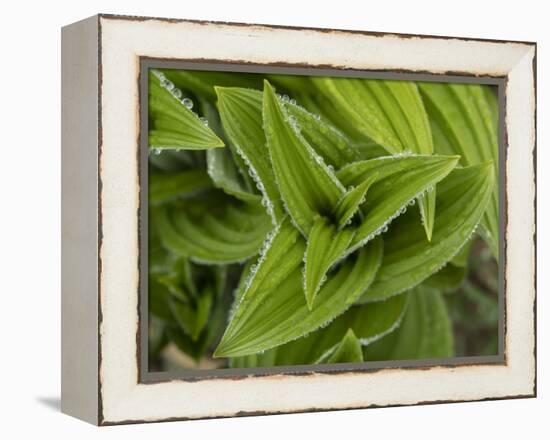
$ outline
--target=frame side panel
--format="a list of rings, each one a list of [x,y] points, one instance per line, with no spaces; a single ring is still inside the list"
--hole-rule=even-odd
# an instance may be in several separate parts
[[[98,424],[98,233],[98,67],[98,17],[89,18],[62,28],[62,125],[61,129],[62,149],[62,323],[61,327],[62,349],[61,404],[62,412],[94,424]]]

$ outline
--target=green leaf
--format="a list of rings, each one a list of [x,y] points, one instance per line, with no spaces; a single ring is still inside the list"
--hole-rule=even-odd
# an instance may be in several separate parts
[[[435,187],[426,194],[423,194],[419,199],[419,205],[422,222],[428,241],[431,241],[432,238],[434,225],[436,204],[435,202],[436,198]]]
[[[216,294],[216,289],[220,288],[219,284],[224,282],[223,277],[225,270],[214,269],[214,284],[208,278],[208,283],[198,292],[193,278],[191,265],[186,258],[179,258],[173,262],[171,270],[164,274],[160,274],[149,279],[150,287],[150,299],[152,313],[168,325],[176,325],[188,335],[193,343],[198,340],[209,319]],[[212,275],[211,270],[208,275]]]
[[[365,79],[339,79],[329,79],[330,84],[331,96],[336,98],[337,107],[341,109],[356,122],[360,122],[357,127],[367,136],[389,152],[393,154],[409,150],[415,153],[429,154],[433,153],[433,147],[428,119],[416,85],[412,82],[406,81],[373,80]]]
[[[410,302],[402,322],[398,329],[365,348],[365,360],[371,361],[445,358],[453,356],[453,337],[450,319],[441,293],[434,290],[417,288],[410,292]]]
[[[440,270],[429,277],[422,283],[422,286],[438,290],[444,293],[452,292],[459,288],[466,276],[466,268],[457,266],[450,262]]]
[[[438,186],[438,225],[430,243],[425,240],[422,229],[415,220],[414,212],[405,214],[392,224],[391,231],[384,236],[385,250],[382,265],[373,284],[361,299],[362,302],[380,300],[413,287],[444,266],[461,248],[469,239],[479,222],[489,200],[494,186],[494,173],[492,162],[480,165],[454,169]]]
[[[182,284],[181,274],[177,272],[178,268],[168,273],[160,275],[157,278],[158,282],[164,286],[168,294],[170,299],[176,299],[184,303],[189,303],[193,298],[192,294],[187,290],[187,286]]]
[[[176,254],[186,256],[197,262],[209,264],[223,264],[242,261],[253,256],[258,253],[265,237],[272,228],[271,222],[260,204],[248,204],[232,200],[227,197],[216,197],[212,196],[207,199],[174,202],[166,206],[161,207],[153,213],[163,245]]]
[[[245,356],[235,357],[229,358],[229,368],[250,368],[267,367],[271,367],[275,365],[274,359],[277,353],[277,349],[273,349],[261,354],[253,354]]]
[[[307,244],[305,256],[304,289],[307,304],[310,311],[313,307],[314,299],[322,285],[328,271],[342,256],[353,238],[354,232],[351,228],[338,231],[334,225],[330,224],[326,218],[322,217],[318,217],[315,221],[311,229]]]
[[[167,326],[166,330],[168,338],[181,351],[192,357],[197,362],[204,356],[209,342],[210,328],[208,328],[200,334],[198,340],[194,341],[186,332],[181,329],[181,327],[176,325],[177,326]]]
[[[232,143],[237,144],[237,148],[252,166],[254,176],[266,190],[270,204],[274,205],[277,212],[281,202],[275,178],[272,170],[268,152],[257,146],[265,144],[265,137],[262,126],[262,93],[255,90],[216,87],[219,98],[219,106],[224,126]],[[283,106],[287,117],[293,120],[293,125],[299,126],[304,139],[308,143],[311,151],[327,161],[329,166],[339,167],[358,158],[357,152],[352,148],[350,140],[338,130],[305,109],[288,101],[278,100],[278,105]]]
[[[297,339],[263,353],[249,356],[245,359],[239,358],[239,364],[243,367],[260,364],[265,366],[286,365],[308,365],[320,362],[333,352],[335,347],[345,335],[348,329],[352,329],[362,345],[366,346],[392,332],[398,327],[404,315],[408,302],[408,294],[406,293],[380,302],[370,303],[359,306],[353,306],[325,327],[317,330],[304,337]]]
[[[149,169],[151,174],[157,171],[170,174],[174,174],[196,167],[197,163],[196,162],[195,151],[191,150],[163,150],[159,150],[149,155]]]
[[[352,141],[352,149],[356,151],[357,143],[364,143],[366,138],[361,132],[356,129],[355,125],[351,122],[335,108],[334,103],[329,99],[323,95],[314,83],[311,77],[291,75],[268,75],[267,79],[273,84],[290,95],[288,99],[292,105],[292,99],[294,99],[309,112],[313,114],[321,123],[317,131],[325,132],[330,135],[332,130],[323,130],[327,127],[335,128],[334,132],[339,132],[347,139]],[[319,143],[320,149],[326,149],[328,155],[336,153],[336,151],[329,152],[329,148],[325,147]],[[319,154],[323,155],[313,141],[312,146],[316,149]],[[310,141],[308,137],[308,132],[303,135]],[[285,94],[281,97],[284,101]],[[311,133],[315,136],[320,136],[317,134]],[[326,158],[330,164],[330,158]],[[333,165],[338,166],[335,162]]]
[[[235,165],[228,149],[212,149],[207,151],[207,168],[208,174],[216,186],[225,192],[245,202],[251,201],[260,202],[260,195],[249,192],[239,178],[239,172]]]
[[[158,358],[161,354],[162,350],[165,348],[169,341],[168,341],[165,322],[156,318],[153,316],[151,316],[148,323],[148,355],[150,359]]]
[[[182,196],[189,196],[208,189],[212,188],[212,183],[209,177],[204,171],[197,169],[193,169],[174,174],[149,174],[149,203],[155,205]],[[214,150],[218,152],[223,150]]]
[[[198,296],[198,289],[193,276],[193,266],[188,258],[182,257],[179,262],[180,266],[176,270],[180,277],[181,283],[189,293],[195,297]]]
[[[408,304],[408,292],[400,295],[396,295],[386,300],[362,305],[355,305],[351,308],[343,315],[335,320],[325,331],[327,334],[331,334],[333,341],[336,334],[342,334],[346,326],[352,328],[364,346],[368,345],[389,333],[399,326]],[[326,335],[323,337],[325,344],[332,339]]]
[[[148,285],[149,283],[149,310],[151,314],[164,322],[174,322],[174,318],[168,304],[169,303],[170,295],[165,284],[160,282],[158,276],[149,276]]]
[[[198,298],[197,302],[195,307],[187,303],[170,298],[168,304],[177,322],[181,327],[191,338],[194,342],[198,341],[199,337],[207,322],[211,310],[213,299],[213,291],[211,287],[207,286]]]
[[[227,268],[218,266],[203,266],[190,263],[188,259],[180,257],[174,260],[171,268],[163,273],[149,277],[149,303],[150,311],[154,318],[160,320],[163,324],[166,339],[173,343],[182,351],[198,361],[220,336],[227,319],[227,303],[228,295],[224,296],[227,291]]]
[[[480,331],[491,329],[493,336],[497,336],[497,326],[500,316],[498,296],[487,291],[466,279],[459,295],[449,295],[445,296],[453,321],[458,323],[461,327],[467,331],[475,330]]]
[[[322,77],[316,77],[311,80],[317,84],[320,91],[331,100],[337,109],[353,121],[360,131],[393,154],[402,152],[406,150],[417,153],[432,154],[433,147],[428,119],[416,85],[408,81],[396,81]]]
[[[365,200],[366,193],[374,181],[375,182],[378,178],[378,173],[374,173],[369,176],[361,183],[354,187],[351,187],[340,199],[334,210],[334,216],[337,220],[339,229],[343,228],[350,223],[353,217],[358,211],[360,206]]]
[[[395,330],[399,326],[407,308],[409,294],[397,295],[387,300],[358,306],[354,305],[327,326],[305,337],[289,343],[277,348],[276,365],[289,365],[318,363],[333,351],[338,341],[342,339],[348,329],[352,329],[362,345],[367,346]]]
[[[397,81],[319,77],[313,79],[321,91],[332,101],[338,110],[352,121],[360,131],[392,154],[398,154],[406,151],[422,154],[433,154],[433,146],[429,120],[416,84],[408,81]],[[424,227],[429,241],[432,235],[435,210],[435,193],[428,193],[419,199]]]
[[[375,144],[375,142],[358,129],[353,120],[352,121],[336,107],[329,97],[328,98],[317,91],[315,96],[310,95],[305,97],[301,96],[300,100],[311,111],[321,115],[321,120],[329,122],[343,132],[348,138],[352,139],[355,149],[357,149],[357,145],[365,143],[371,144]],[[386,154],[386,150],[384,149],[384,154]]]
[[[149,132],[149,146],[157,150],[170,149],[180,149],[201,150],[205,149],[223,147],[223,141],[199,119],[198,115],[189,109],[176,97],[178,92],[173,83],[165,78],[162,73],[154,70],[149,74],[149,114],[151,125]]]
[[[219,113],[216,105],[200,97],[199,100],[204,117],[208,119],[208,124],[223,140],[228,147],[227,149],[211,149],[206,151],[207,167],[208,173],[217,186],[229,194],[233,195],[241,200],[248,201],[252,200],[259,201],[261,198],[256,190],[256,184],[249,173],[248,168],[244,160],[239,154],[234,146],[224,131]]]
[[[427,110],[434,135],[436,151],[450,151],[461,155],[461,164],[465,166],[478,164],[492,160],[497,183],[498,181],[499,160],[498,147],[498,113],[497,98],[489,86],[465,84],[420,83],[419,87]],[[484,235],[491,249],[494,256],[498,259],[499,215],[499,202],[498,185],[495,185],[489,204],[483,218]]]
[[[214,291],[211,285],[207,285],[199,296],[197,302],[197,308],[195,313],[194,326],[194,332],[191,334],[192,338],[196,340],[200,334],[200,333],[205,327],[208,321],[210,314],[214,298]]]
[[[148,265],[149,275],[166,273],[172,269],[173,260],[173,256],[162,244],[158,230],[158,226],[155,221],[155,217],[151,214],[156,208],[152,206],[149,207],[148,238]]]
[[[266,81],[264,85],[263,113],[267,142],[276,179],[287,211],[295,224],[303,234],[307,236],[317,215],[330,215],[345,190],[329,168],[299,132],[294,123],[279,100],[270,84]]]
[[[329,166],[339,168],[349,163],[359,159],[359,154],[353,147],[352,141],[340,131],[325,120],[314,114],[302,107],[291,102],[287,103],[283,102],[289,116],[300,130],[301,134],[306,141],[315,151],[318,155],[322,156]]]
[[[451,263],[456,266],[466,268],[468,264],[468,262],[474,239],[472,238],[464,245],[456,255],[452,258]]]
[[[240,356],[252,354],[275,347],[304,335],[326,324],[345,311],[368,288],[377,270],[382,254],[382,242],[377,240],[360,250],[357,254],[347,259],[329,278],[317,295],[317,305],[310,313],[303,293],[302,282],[302,260],[306,245],[302,236],[291,224],[289,220],[285,220],[267,242],[257,266],[252,270],[243,286],[244,292],[237,294],[237,302],[231,320],[215,353],[215,357]]]
[[[365,217],[358,229],[351,247],[352,252],[385,230],[393,219],[401,215],[420,193],[427,191],[451,172],[458,160],[458,156],[421,156],[385,157],[352,163],[338,171],[337,176],[345,186],[358,185],[377,173],[377,178],[370,187],[365,202],[362,206]]]
[[[243,159],[258,188],[263,195],[263,201],[271,217],[277,222],[281,221],[284,216],[284,211],[280,197],[279,191],[271,165],[263,128],[262,109],[262,94],[248,89],[215,87],[218,98],[218,106],[224,130],[238,153]]]
[[[352,329],[348,329],[347,333],[333,352],[324,363],[330,364],[335,363],[358,363],[363,361],[363,356],[361,344],[354,333]]]
[[[180,89],[187,90],[212,102],[216,100],[215,86],[228,87],[236,87],[261,89],[262,85],[262,75],[242,73],[237,74],[233,73],[216,71],[174,70],[176,69],[163,69],[162,72],[169,79]]]
[[[276,85],[282,89],[289,93],[293,96],[302,94],[307,91],[310,92],[315,92],[315,86],[310,82],[310,77],[301,75],[283,74],[267,74],[267,78],[271,83]]]
[[[257,312],[264,314],[267,309],[266,298],[274,297],[273,292],[278,289],[288,295],[291,276],[299,275],[299,268],[301,264],[306,246],[298,231],[294,228],[286,217],[267,238],[258,262],[250,267],[248,272],[244,273],[236,295],[234,309],[231,319],[221,342],[216,351],[216,356],[236,356],[232,354],[226,354],[227,346],[237,345],[228,343],[241,333],[241,328],[246,325],[247,321],[254,320],[258,317]],[[253,330],[253,323],[247,326]],[[301,287],[298,276],[298,288]]]

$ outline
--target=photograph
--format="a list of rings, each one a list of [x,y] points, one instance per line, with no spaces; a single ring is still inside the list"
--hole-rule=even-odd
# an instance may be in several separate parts
[[[433,362],[502,355],[502,289],[499,256],[501,249],[499,142],[500,122],[499,86],[481,78],[470,81],[422,78],[377,77],[356,72],[284,72],[202,69],[183,64],[181,68],[153,62],[141,70],[142,127],[147,127],[140,144],[147,162],[141,180],[146,202],[141,238],[147,249],[146,334],[149,372],[181,372],[199,370],[355,364],[421,360]]]

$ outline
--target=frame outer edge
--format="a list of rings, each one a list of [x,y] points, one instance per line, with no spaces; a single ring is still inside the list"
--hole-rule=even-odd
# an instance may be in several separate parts
[[[61,278],[62,282],[61,365],[61,412],[96,425],[100,423],[100,404],[98,378],[99,353],[98,334],[98,291],[98,255],[100,238],[98,186],[99,122],[98,94],[99,74],[98,16],[94,16],[62,28],[61,36],[62,56],[61,66],[62,112],[61,120],[62,196],[62,261]]]
[[[537,379],[538,375],[538,349],[537,322],[538,316],[537,311],[538,299],[537,282],[538,278],[537,265],[538,248],[537,247],[537,214],[538,210],[537,173],[537,154],[538,142],[537,131],[538,125],[537,121],[538,109],[538,82],[537,78],[538,66],[538,46],[536,42],[533,45],[534,52],[532,62],[533,88],[533,95],[534,100],[533,117],[534,143],[532,152],[533,162],[533,173],[534,195],[533,205],[534,213],[534,229],[532,238],[534,250],[534,266],[533,281],[534,289],[533,320],[534,344],[533,350],[534,362],[534,376],[532,397],[536,398],[538,391],[538,383]]]
[[[137,385],[132,383],[127,388],[120,387],[120,393],[115,394],[111,394],[111,390],[108,389],[115,383],[119,385],[118,380],[113,381],[113,377],[108,378],[111,382],[106,381],[102,382],[105,386],[105,397],[110,395],[113,399],[110,403],[110,408],[106,404],[105,408],[107,409],[105,418],[103,418],[102,413],[101,401],[99,401],[99,414],[98,416],[100,424],[105,425],[128,423],[147,422],[174,420],[183,420],[197,418],[202,418],[223,417],[229,415],[224,413],[218,412],[213,415],[207,416],[205,417],[200,415],[196,416],[191,415],[188,417],[183,416],[181,417],[165,417],[156,415],[144,417],[138,417],[134,418],[127,415],[132,408],[128,408],[135,404],[139,399],[151,394],[150,389],[155,387],[160,389],[160,386],[150,384],[145,386],[144,386],[138,382]],[[505,395],[503,396],[499,395],[495,397],[468,398],[464,400],[458,400],[454,399],[444,400],[437,399],[431,400],[424,400],[413,403],[403,403],[403,405],[417,404],[438,403],[448,402],[467,401],[495,400],[504,398],[525,397],[533,397],[533,394],[517,393],[513,395]],[[297,412],[321,410],[345,409],[344,408],[338,407],[327,407],[322,408],[312,407],[303,408],[298,410],[294,409],[293,410],[275,411],[270,410],[266,411],[261,410],[257,411],[240,411],[230,415],[233,416],[256,415],[262,414]],[[96,248],[96,263],[98,263],[96,274],[101,277],[102,273],[101,268],[101,258],[97,253],[97,246]],[[97,318],[96,327],[98,323],[104,327],[108,320],[102,321],[101,314],[101,310],[99,310],[94,317]],[[105,337],[103,347],[105,349],[104,354],[108,355],[113,353],[109,353],[108,349],[113,347],[108,347],[109,343],[109,337]],[[100,143],[98,150],[97,148],[95,153],[101,154],[101,145],[102,139],[101,130],[101,124],[98,128],[99,143]],[[101,70],[98,72],[98,83],[96,83],[96,92],[102,93],[101,88]],[[113,17],[105,16],[100,16],[100,24],[106,24]],[[372,405],[358,406],[352,406],[346,409],[357,408],[372,407],[381,406],[373,403]],[[101,246],[101,220],[98,222],[98,228],[99,246]],[[100,179],[95,182],[97,184],[96,189],[101,193],[102,188]],[[101,347],[98,347],[99,353],[96,357],[97,362],[101,362]],[[97,207],[96,216],[98,212],[101,219],[101,216],[101,199]],[[172,385],[165,387],[161,390],[164,394]],[[108,173],[105,173],[105,169],[102,170],[103,177],[109,177]],[[111,357],[105,356],[104,358],[104,364],[106,360],[112,361]],[[107,128],[107,123],[108,119],[102,119],[105,124],[105,128]],[[116,411],[121,413],[123,417],[117,417]],[[99,398],[101,399],[101,389],[98,387]],[[109,413],[111,409],[116,410],[114,415]],[[106,311],[106,304],[103,304],[103,311]],[[108,26],[104,26],[103,30],[108,30]],[[96,307],[99,300],[100,299],[96,297]],[[109,371],[108,365],[104,365],[108,367],[103,371]],[[396,406],[394,405],[389,405],[383,404],[382,406]],[[95,159],[97,164],[98,156],[96,155]],[[101,111],[100,105],[98,106],[99,113]],[[97,48],[101,53],[101,46]],[[106,292],[107,282],[104,286]],[[103,401],[109,403],[107,398]],[[137,406],[132,409],[135,410],[139,405],[138,403]],[[107,295],[105,299],[109,299],[109,295]],[[103,69],[100,64],[98,68]],[[106,160],[104,164],[105,166],[108,162]],[[99,382],[95,384],[101,386]],[[106,50],[108,47],[106,44],[105,46]],[[98,376],[96,376],[96,381],[98,380]],[[108,109],[106,105],[104,109]],[[104,133],[108,133],[106,129]],[[108,142],[104,143],[108,146]],[[106,141],[109,138],[105,137]],[[114,296],[111,296],[111,301]],[[528,391],[531,392],[531,387]],[[97,87],[99,83],[99,90]],[[98,291],[96,289],[96,296]],[[97,194],[96,195],[96,202],[97,200]],[[98,140],[98,137],[94,138]],[[107,149],[104,151],[108,151],[108,147]],[[107,203],[105,207],[108,207]],[[114,332],[112,328],[110,330]],[[116,376],[115,379],[119,379]],[[122,385],[128,385],[127,383]],[[108,336],[113,336],[112,334]],[[105,57],[104,53],[103,57]],[[107,222],[105,222],[106,226]]]

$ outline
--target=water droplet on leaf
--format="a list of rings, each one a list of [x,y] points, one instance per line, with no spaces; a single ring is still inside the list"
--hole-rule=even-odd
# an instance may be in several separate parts
[[[184,106],[188,109],[191,110],[193,107],[193,101],[189,98],[186,97],[181,101]]]
[[[182,93],[180,89],[176,88],[172,91],[172,95],[177,99],[181,99]]]

